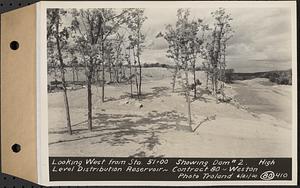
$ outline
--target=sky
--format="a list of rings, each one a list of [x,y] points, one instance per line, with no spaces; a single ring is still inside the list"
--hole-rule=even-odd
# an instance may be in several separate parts
[[[227,60],[228,68],[234,68],[236,72],[254,72],[274,70],[284,70],[292,67],[292,53],[291,12],[289,8],[226,8],[226,12],[230,13],[233,18],[232,26],[235,31],[233,38],[231,38],[228,44],[227,55]],[[156,34],[160,32],[164,32],[164,29],[167,24],[174,24],[176,21],[176,13],[177,9],[173,8],[149,8],[145,10],[145,15],[147,19],[144,24],[143,29],[147,36],[146,47],[142,55],[142,61],[149,63],[171,63],[171,60],[166,57],[167,42],[162,38],[155,38]],[[191,18],[201,18],[207,23],[211,23],[212,19],[209,13],[219,8],[217,7],[213,9],[209,8],[203,8],[191,9]]]
[[[235,32],[232,38],[228,41],[227,52],[227,68],[233,68],[237,72],[255,72],[275,70],[283,70],[290,69],[292,65],[292,13],[290,8],[278,7],[258,7],[246,8],[242,7],[236,8],[231,8],[227,6],[225,9],[227,13],[231,14],[233,20],[231,24]],[[177,8],[146,8],[145,11],[146,20],[143,26],[143,31],[146,35],[146,41],[141,58],[143,63],[159,63],[172,64],[172,60],[166,57],[166,53],[168,45],[164,38],[156,38],[156,35],[160,32],[164,33],[166,25],[170,24],[174,25],[176,21]],[[213,20],[210,13],[219,8],[219,7],[192,8],[190,10],[191,12],[190,19],[202,19],[204,23],[211,24]],[[65,24],[69,25],[72,18],[69,14],[64,20]],[[202,60],[198,59],[198,65],[202,65]]]

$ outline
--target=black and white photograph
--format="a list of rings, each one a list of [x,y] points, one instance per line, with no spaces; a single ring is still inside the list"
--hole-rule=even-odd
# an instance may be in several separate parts
[[[290,7],[278,6],[246,7],[224,6],[220,3],[210,7],[190,6],[183,7],[158,7],[108,8],[95,7],[85,8],[47,8],[47,73],[48,107],[48,127],[49,157],[132,157],[136,158],[153,157],[193,157],[197,158],[232,157],[293,157],[293,122],[293,92],[295,85],[293,54],[293,11]]]

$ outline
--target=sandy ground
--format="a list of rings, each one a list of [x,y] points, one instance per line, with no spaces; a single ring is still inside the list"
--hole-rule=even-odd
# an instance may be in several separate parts
[[[191,132],[187,124],[187,109],[184,97],[180,93],[181,89],[178,85],[175,93],[171,93],[170,74],[166,69],[149,69],[144,72],[143,96],[141,101],[128,98],[130,85],[110,85],[105,88],[106,100],[103,104],[100,99],[101,89],[93,85],[93,132],[87,130],[87,118],[86,89],[73,90],[69,92],[73,135],[68,135],[65,127],[64,104],[61,92],[49,93],[49,148],[50,156],[93,156],[126,157],[130,156],[137,157],[287,157],[291,156],[291,86],[283,86],[273,85],[264,79],[257,79],[237,82],[226,87],[226,92],[235,99],[230,103],[216,103],[216,100],[205,91],[205,86],[200,87],[198,93],[198,98],[191,103],[192,112],[193,128],[199,126],[195,132]],[[203,77],[201,72],[199,78]],[[142,103],[143,107],[139,108]]]
[[[267,79],[252,79],[254,80],[237,81],[233,84],[231,86],[235,89],[237,93],[236,98],[240,104],[245,105],[251,111],[258,113],[268,114],[283,120],[291,124],[292,116],[292,87],[284,85],[277,85],[268,81]]]

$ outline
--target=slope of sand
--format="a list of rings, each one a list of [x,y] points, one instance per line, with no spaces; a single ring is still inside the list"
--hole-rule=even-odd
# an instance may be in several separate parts
[[[283,109],[291,109],[291,98],[287,96],[291,94],[291,86],[272,86],[259,83],[263,80],[243,81],[226,87],[226,92],[236,99],[229,103],[216,103],[215,99],[206,92],[203,85],[198,92],[198,98],[194,100],[191,105],[192,111],[193,127],[198,127],[195,132],[191,132],[187,124],[187,109],[184,97],[180,92],[181,88],[177,85],[175,94],[171,92],[171,80],[169,71],[165,69],[145,69],[145,81],[142,87],[143,96],[141,101],[128,98],[130,85],[110,85],[105,88],[106,100],[103,104],[100,99],[101,95],[101,89],[93,85],[93,132],[87,131],[87,117],[86,92],[85,88],[69,92],[73,135],[68,135],[65,127],[63,98],[61,92],[49,93],[49,148],[50,156],[106,156],[163,157],[286,157],[291,156],[291,124],[288,118],[280,118],[287,112]],[[269,104],[265,105],[266,109],[260,106],[257,114],[256,108],[247,107],[247,103],[241,104],[242,95],[248,95],[248,92],[240,93],[246,83],[250,87],[254,86],[251,95],[244,98],[257,98],[264,97],[270,99]],[[265,113],[271,111],[267,108],[275,102],[279,110],[275,111],[281,116],[274,115],[275,112]],[[203,78],[203,74],[199,73],[198,77]],[[151,80],[151,75],[156,78]]]
[[[291,109],[292,103],[292,87],[287,85],[277,85],[273,83],[269,82],[269,80],[262,78],[255,79],[242,81],[237,81],[231,85],[237,93],[236,97],[240,104],[247,106],[249,110],[259,113],[267,114],[276,117],[285,121],[291,124],[292,116],[292,107]]]

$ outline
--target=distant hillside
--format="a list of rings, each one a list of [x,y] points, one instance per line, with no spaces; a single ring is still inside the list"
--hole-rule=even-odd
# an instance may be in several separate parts
[[[231,78],[233,80],[247,80],[257,78],[267,78],[272,82],[279,84],[286,85],[292,85],[292,69],[288,69],[290,70],[272,71],[263,72],[247,73],[232,73]]]

